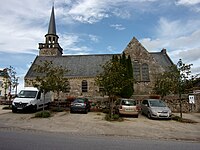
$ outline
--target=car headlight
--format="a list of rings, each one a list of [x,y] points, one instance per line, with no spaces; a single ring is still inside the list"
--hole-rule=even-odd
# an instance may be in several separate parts
[[[152,110],[152,114],[153,114],[157,115],[157,111],[153,109]]]

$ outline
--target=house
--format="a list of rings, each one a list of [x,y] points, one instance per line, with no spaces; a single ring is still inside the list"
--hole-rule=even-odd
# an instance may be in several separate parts
[[[5,97],[9,92],[9,86],[10,78],[9,77],[6,69],[0,69],[0,97]]]
[[[99,73],[103,71],[101,66],[111,59],[113,55],[117,55],[120,56],[124,51],[127,56],[130,55],[133,66],[134,76],[136,83],[133,85],[134,87],[135,94],[149,94],[153,92],[154,83],[156,75],[165,71],[169,66],[174,65],[170,58],[167,54],[166,49],[163,49],[159,52],[148,52],[138,40],[134,36],[133,38],[122,52],[121,54],[107,54],[87,55],[64,55],[63,50],[59,44],[58,39],[59,38],[56,32],[56,25],[54,13],[54,7],[52,7],[52,10],[49,25],[48,32],[45,36],[45,43],[39,43],[39,55],[35,58],[25,77],[25,86],[32,86],[29,81],[36,79],[36,74],[33,69],[35,65],[40,63],[40,62],[45,60],[50,61],[57,65],[61,65],[69,70],[70,70],[66,76],[69,80],[70,86],[70,90],[67,94],[70,96],[85,96],[90,97],[101,96],[100,88],[95,84],[95,78]]]

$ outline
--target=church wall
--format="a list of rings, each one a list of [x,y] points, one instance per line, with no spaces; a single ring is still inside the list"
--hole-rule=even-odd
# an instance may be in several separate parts
[[[140,72],[139,79],[136,79],[136,83],[134,85],[134,94],[151,94],[154,86],[154,82],[156,74],[157,74],[164,71],[164,67],[163,69],[158,63],[141,44],[136,38],[133,38],[127,46],[124,51],[127,56],[130,55],[133,66],[133,71],[135,74],[134,65],[136,64],[140,66]],[[148,66],[149,80],[145,81],[143,80],[142,75],[142,65],[145,64]]]
[[[68,95],[77,97],[78,96],[93,97],[98,95],[98,91],[99,89],[97,85],[95,85],[95,78],[89,78],[85,77],[87,78],[69,78],[70,85],[70,89],[71,88],[69,93],[68,94]],[[87,92],[83,92],[82,89],[82,82],[83,80],[87,81]]]

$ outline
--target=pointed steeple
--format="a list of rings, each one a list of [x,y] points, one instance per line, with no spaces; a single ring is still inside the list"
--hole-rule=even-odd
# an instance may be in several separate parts
[[[52,6],[51,16],[50,19],[48,31],[48,34],[52,34],[56,35],[56,28],[55,19],[54,10],[54,6]]]
[[[63,50],[60,46],[58,42],[58,38],[59,38],[56,33],[56,27],[54,11],[54,6],[53,4],[52,8],[50,20],[49,25],[48,32],[45,36],[45,43],[39,43],[39,50],[40,48],[39,56],[62,56]]]

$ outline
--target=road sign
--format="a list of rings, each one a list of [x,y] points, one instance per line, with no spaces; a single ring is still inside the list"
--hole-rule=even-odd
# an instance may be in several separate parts
[[[190,104],[194,104],[195,102],[195,100],[194,95],[189,95],[189,102]]]

